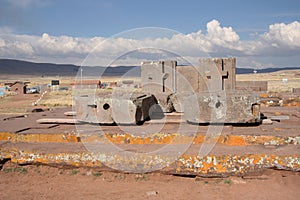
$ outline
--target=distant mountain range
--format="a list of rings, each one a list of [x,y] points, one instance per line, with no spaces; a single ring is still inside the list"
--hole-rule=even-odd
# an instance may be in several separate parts
[[[0,75],[22,75],[45,76],[73,76],[80,75],[81,71],[79,71],[80,67],[75,65],[67,64],[38,63],[31,62],[18,60],[8,59],[0,59]],[[82,72],[83,76],[121,76],[125,74],[129,77],[139,77],[141,72],[140,66],[119,66],[115,67],[83,67]],[[261,69],[257,70],[257,73],[265,73],[278,71],[283,70],[287,70],[300,69],[300,67],[294,68],[291,67],[287,68],[271,68]],[[253,69],[247,68],[237,68],[237,74],[248,74],[253,73]]]

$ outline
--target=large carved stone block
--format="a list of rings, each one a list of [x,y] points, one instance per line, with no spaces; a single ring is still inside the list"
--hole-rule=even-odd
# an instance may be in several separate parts
[[[88,96],[77,97],[75,101],[76,103],[77,120],[89,123],[106,124],[111,124],[115,123],[120,124],[138,124],[150,119],[150,111],[153,105],[157,105],[157,99],[152,95],[135,95],[126,99],[126,95],[124,96],[111,96],[97,97],[93,98]]]
[[[259,96],[255,94],[250,94],[239,92],[232,93],[219,91],[220,92],[206,93],[200,93],[192,95],[186,98],[184,104],[184,114],[185,118],[188,122],[195,123],[254,123],[260,121],[259,104]]]
[[[176,70],[177,62],[175,61],[145,61],[147,62],[142,62],[141,71],[141,78],[143,91],[152,93],[153,94],[160,92],[167,92],[165,93],[171,92],[175,92],[176,88]]]

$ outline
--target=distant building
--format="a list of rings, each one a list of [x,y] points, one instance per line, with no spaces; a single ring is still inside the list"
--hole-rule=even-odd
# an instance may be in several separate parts
[[[75,82],[71,83],[72,86],[78,88],[100,88],[101,86],[101,81],[99,80],[89,80],[85,79],[83,80],[76,80]]]
[[[13,83],[7,83],[5,84],[9,86],[9,90],[14,92],[18,94],[26,94],[27,86],[27,85],[29,82],[16,81]]]

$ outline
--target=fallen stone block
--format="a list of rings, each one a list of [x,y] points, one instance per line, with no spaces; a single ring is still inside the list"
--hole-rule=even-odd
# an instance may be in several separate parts
[[[206,93],[200,93],[187,97],[184,103],[184,114],[185,118],[188,122],[195,123],[255,123],[260,121],[259,103],[259,99],[258,95],[252,94],[239,93],[237,92],[233,93],[218,91],[220,92]]]

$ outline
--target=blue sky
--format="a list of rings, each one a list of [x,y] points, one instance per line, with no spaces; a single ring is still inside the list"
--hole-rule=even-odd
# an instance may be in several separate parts
[[[255,60],[263,66],[281,66],[292,57],[292,62],[286,66],[295,65],[299,60],[299,45],[292,44],[298,41],[298,37],[300,14],[300,0],[253,0],[249,1],[237,0],[207,0],[203,1],[191,0],[182,1],[144,0],[113,0],[109,1],[97,0],[0,0],[0,38],[4,42],[0,43],[0,57],[23,59],[32,61],[67,62],[78,64],[87,54],[86,50],[76,58],[71,53],[67,54],[68,59],[57,58],[54,52],[43,55],[36,52],[40,47],[32,41],[42,37],[44,33],[44,39],[49,38],[56,39],[58,43],[66,42],[66,38],[60,38],[65,35],[69,41],[80,37],[81,43],[95,37],[106,38],[127,30],[144,27],[161,27],[175,30],[186,35],[202,32],[198,36],[204,40],[210,40],[214,37],[226,38],[229,32],[230,38],[235,32],[239,39],[230,41],[232,46],[231,51],[224,50],[224,56],[230,55]],[[269,53],[257,56],[257,52],[243,55],[241,51],[251,45],[246,42],[257,42],[253,45],[260,45],[263,36],[263,42],[270,41],[270,48],[262,49]],[[291,50],[291,55],[282,56],[282,60],[278,59],[278,46],[283,51]],[[21,48],[15,45],[16,40],[20,40],[18,44],[23,43],[20,52],[10,53],[9,48]],[[209,55],[221,55],[219,47],[208,49]],[[219,23],[211,23],[212,33],[208,35],[208,24],[214,20]],[[234,49],[233,42],[242,42],[240,49]],[[288,32],[282,35],[282,30],[289,30],[293,28],[292,34]],[[270,25],[282,24],[274,27],[272,31]],[[24,47],[32,51],[26,54]],[[225,43],[218,42],[211,45],[220,45]],[[277,50],[269,49],[277,45]],[[219,34],[212,34],[215,30]],[[286,36],[290,41],[286,43]],[[285,45],[290,44],[290,49]],[[223,31],[224,36],[218,30]],[[240,51],[235,55],[236,50]]]
[[[180,1],[176,0],[171,1],[153,0],[131,0],[127,1],[123,0],[84,0],[47,0],[43,1],[25,0],[27,3],[19,3],[23,0],[1,0],[1,25],[11,27],[16,33],[40,35],[45,32],[54,36],[64,35],[85,37],[100,36],[110,36],[129,29],[141,27],[161,27],[173,29],[183,33],[188,33],[200,30],[205,30],[206,23],[213,19],[217,19],[225,26],[231,26],[239,33],[242,38],[248,38],[251,33],[267,31],[269,25],[275,23],[289,23],[300,19],[300,0],[253,0],[249,1],[237,0],[201,1],[193,0]]]

